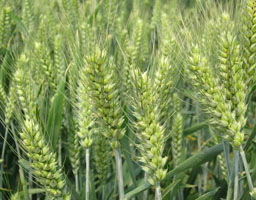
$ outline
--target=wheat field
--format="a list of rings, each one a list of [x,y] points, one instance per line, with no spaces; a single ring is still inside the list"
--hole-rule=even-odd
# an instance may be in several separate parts
[[[211,200],[256,200],[256,16],[256,0],[40,0],[0,0],[0,200]]]

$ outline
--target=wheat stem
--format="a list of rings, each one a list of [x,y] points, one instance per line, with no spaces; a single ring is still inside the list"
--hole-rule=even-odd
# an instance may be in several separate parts
[[[90,152],[88,147],[86,150],[86,187],[85,189],[86,193],[85,197],[87,197],[84,199],[89,200],[89,189],[90,189],[89,185],[90,179],[89,175],[90,169],[90,162],[89,164],[90,160]]]
[[[29,173],[28,177],[30,178],[28,178],[29,184],[29,188],[33,188],[33,179],[32,172],[31,171],[27,172]],[[30,196],[30,199],[32,199],[32,194],[28,195]],[[29,161],[30,165],[32,162],[30,158]]]
[[[23,169],[19,164],[19,170],[20,178],[22,185],[23,190],[25,195],[27,199],[32,199],[28,197],[30,196],[29,195],[27,187],[27,182],[26,182],[24,173]],[[14,139],[15,144],[17,152],[18,159],[20,160],[22,159],[20,149],[19,144],[17,140],[17,138],[14,127],[13,123],[11,123],[12,134]]]
[[[75,184],[76,192],[79,192],[79,180],[78,173],[76,173],[75,176]]]
[[[146,200],[148,199],[148,190],[145,190],[143,193],[143,199]],[[145,171],[144,178],[144,180],[147,181],[148,179],[148,175]]]
[[[7,125],[5,132],[3,144],[1,156],[1,160],[4,160],[5,151],[7,142],[8,134],[8,129],[9,129]],[[4,162],[1,163],[0,176],[0,188],[4,187],[3,186],[3,170]],[[0,193],[0,200],[2,200],[2,193]]]
[[[121,158],[120,149],[114,149],[115,159],[116,163],[117,177],[119,192],[119,199],[122,200],[123,200],[125,196],[124,193],[123,175],[122,172],[122,162]]]
[[[231,178],[231,171],[229,165],[230,167],[229,162],[230,164],[229,149],[229,144],[223,140],[223,144],[224,154],[225,161],[227,168],[227,174],[229,181]]]
[[[102,187],[102,200],[105,200],[105,195],[106,191],[105,193],[106,187],[104,184]]]
[[[238,185],[239,187],[239,151],[235,150],[234,155],[235,153],[235,159],[234,157],[235,162],[234,171],[234,195],[233,199],[236,200],[238,200],[239,189]]]
[[[58,147],[58,163],[61,168],[62,164],[62,156],[61,158],[62,152],[62,147],[61,140],[61,136],[59,136]]]
[[[157,182],[156,185],[155,199],[156,200],[162,200],[161,188],[160,183],[161,182]]]
[[[229,144],[223,140],[222,143],[223,143],[224,155],[226,165],[228,181],[228,188],[227,195],[226,199],[229,200],[233,199],[232,198],[232,190],[233,190],[232,186],[232,182],[231,179],[232,181],[230,166],[229,162],[230,164],[229,149]]]
[[[183,190],[181,189],[179,189],[178,194],[178,199],[180,200],[184,200]]]
[[[233,199],[232,198],[232,194],[233,190],[232,185],[232,181],[229,181],[228,184],[228,188],[227,195],[226,199],[229,200]]]
[[[250,174],[249,168],[246,158],[244,151],[242,146],[240,146],[240,153],[243,163],[246,174],[247,179],[249,188],[251,192],[253,189],[253,185],[252,180]]]

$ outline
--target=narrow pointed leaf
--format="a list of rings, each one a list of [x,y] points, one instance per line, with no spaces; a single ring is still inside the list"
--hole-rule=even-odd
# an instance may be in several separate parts
[[[53,149],[55,149],[59,139],[60,132],[63,115],[64,97],[65,84],[65,80],[62,80],[62,81],[59,85],[57,92],[55,95],[51,105],[50,110],[48,116],[46,134],[47,132],[46,136],[48,137],[49,141],[52,145]]]
[[[219,189],[219,187],[215,189],[210,191],[205,194],[204,194],[195,200],[208,200],[212,198],[216,193]]]
[[[194,155],[189,158],[183,162],[171,171],[167,173],[166,178],[164,179],[168,179],[174,176],[175,175],[177,175],[182,172],[194,167],[199,166],[202,164],[211,160],[223,151],[223,145],[221,144],[219,144],[214,146],[198,152]],[[147,189],[151,187],[151,184],[145,181],[141,181],[143,182],[136,188],[130,192],[126,194],[126,198],[127,200],[133,197]]]

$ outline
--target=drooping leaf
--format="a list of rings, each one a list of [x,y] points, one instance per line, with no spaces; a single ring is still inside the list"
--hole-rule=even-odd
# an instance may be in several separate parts
[[[183,136],[187,136],[194,133],[199,130],[208,126],[208,120],[204,120],[206,121],[201,122],[190,127],[183,130]],[[172,136],[170,135],[166,138],[168,139]]]
[[[214,146],[198,152],[194,155],[187,159],[183,162],[181,163],[175,168],[171,171],[167,173],[166,178],[167,179],[182,172],[186,170],[200,165],[211,160],[223,151],[223,145],[221,144],[219,144]]]
[[[64,99],[65,82],[65,79],[63,79],[59,85],[58,89],[56,93],[53,98],[54,98],[52,102],[48,116],[46,133],[46,137],[48,137],[48,140],[51,145],[52,145],[53,149],[55,149],[59,139],[60,132],[63,115]]]
[[[167,196],[165,195],[168,195],[173,188],[180,183],[181,180],[179,179],[175,181],[166,187],[163,191],[163,198]]]
[[[206,121],[208,120],[204,121],[195,125],[192,126],[183,130],[183,135],[186,136],[195,132],[199,130],[208,126],[208,121]]]
[[[12,77],[11,74],[12,69],[11,69],[13,61],[12,55],[11,51],[7,50],[6,51],[2,61],[0,72],[0,79],[1,83],[6,90],[7,90],[7,86],[8,86],[7,84],[11,77]],[[0,62],[1,64],[1,60]]]
[[[28,32],[25,26],[20,18],[21,17],[19,17],[13,12],[11,12],[10,15],[12,19],[16,24],[18,30],[22,35],[27,36],[28,34]]]
[[[256,124],[255,124],[251,133],[247,141],[246,142],[246,143],[244,147],[245,152],[249,147],[249,146],[256,135]]]
[[[6,191],[10,192],[12,190],[5,188],[0,188],[0,192],[8,192]]]
[[[29,162],[28,161],[24,159],[21,159],[18,161],[21,166],[28,171],[32,172],[33,171],[32,167],[31,167]]]
[[[39,188],[32,188],[28,190],[29,194],[37,194],[45,192],[45,189]]]
[[[128,166],[128,170],[129,172],[134,186],[137,187],[137,184],[135,176],[135,169],[134,164],[131,158],[131,153],[129,143],[129,141],[127,137],[124,137],[122,141],[123,152]]]
[[[214,146],[198,152],[194,155],[187,159],[183,162],[181,163],[175,168],[169,172],[167,174],[165,179],[169,179],[175,175],[177,175],[182,172],[194,167],[199,166],[202,164],[211,160],[223,151],[223,145],[221,144],[219,144]],[[145,181],[143,181],[139,186],[130,192],[125,195],[126,198],[129,199],[133,197],[147,189],[151,187],[151,184]]]
[[[151,184],[148,182],[144,182],[141,184],[133,190],[125,195],[125,198],[128,200],[140,193],[146,190],[151,187]]]
[[[210,197],[213,197],[219,189],[219,187],[206,193],[197,198],[196,200],[208,200],[212,198]]]
[[[251,98],[251,97],[256,89],[256,85],[253,85],[248,95],[247,94],[246,102],[248,103]]]

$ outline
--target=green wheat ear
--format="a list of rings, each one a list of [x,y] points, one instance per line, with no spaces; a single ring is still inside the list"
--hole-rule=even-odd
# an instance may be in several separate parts
[[[45,44],[38,42],[36,42],[35,45],[35,53],[38,58],[36,65],[37,63],[39,70],[39,71],[43,73],[46,80],[50,87],[51,88],[54,90],[56,89],[56,71],[54,68],[54,64],[52,59],[51,58],[49,50]]]
[[[111,166],[111,147],[109,143],[105,138],[101,136],[100,132],[96,132],[95,134],[94,145],[92,146],[93,150],[93,157],[95,169],[96,173],[95,172],[96,177],[100,180],[100,183],[103,187],[105,183],[106,184],[109,172],[110,172]]]
[[[150,26],[152,29],[155,28],[155,27],[157,24],[159,20],[161,11],[161,2],[162,4],[161,0],[155,0],[155,3],[153,11],[153,15],[152,17]]]
[[[243,63],[245,71],[245,82],[246,80],[248,86],[251,87],[255,82],[255,76],[254,76],[256,68],[256,18],[255,14],[256,10],[256,7],[255,0],[248,0],[247,9],[247,11],[245,15],[243,36],[244,40],[244,48]]]
[[[34,15],[33,11],[32,2],[31,0],[25,0],[23,1],[22,10],[22,20],[24,24],[28,30],[30,32],[34,26]]]
[[[0,47],[3,46],[1,47],[5,47],[7,46],[10,35],[11,27],[11,20],[10,16],[11,8],[9,7],[5,7],[3,10],[2,15],[0,19]]]
[[[106,52],[96,48],[95,54],[87,58],[87,65],[88,89],[90,97],[91,97],[93,106],[96,110],[97,123],[99,124],[102,129],[103,134],[110,140],[111,145],[113,149],[119,148],[121,140],[126,130],[122,127],[124,120],[121,104],[120,93],[118,85],[118,78],[114,62],[107,63],[106,56]]]
[[[108,139],[113,150],[115,154],[116,167],[117,181],[118,179],[119,198],[122,199],[124,198],[124,190],[122,170],[122,162],[120,148],[121,144],[121,140],[125,133],[125,128],[123,128],[124,117],[123,114],[120,95],[119,85],[119,81],[117,73],[117,69],[112,58],[108,63],[106,56],[106,51],[102,50],[102,52],[97,46],[94,54],[86,58],[87,67],[86,69],[86,73],[89,95],[92,105],[99,131]]]
[[[72,2],[73,1],[66,0],[62,0],[62,5],[65,12],[63,12],[67,15],[68,23],[69,21],[68,25],[73,26],[74,30],[76,29],[76,23],[75,16],[76,12],[75,14],[74,9]]]
[[[16,89],[16,94],[17,92],[18,97],[21,107],[24,112],[24,114],[29,115],[29,114],[31,111],[29,106],[30,102],[29,101],[26,97],[28,92],[28,88],[26,84],[24,68],[28,63],[28,60],[24,54],[22,54],[18,60],[17,63],[17,69],[14,75],[14,81]]]
[[[175,78],[176,71],[175,67],[171,66],[170,61],[167,56],[163,55],[161,55],[160,60],[157,67],[154,79],[154,83],[156,104],[158,108],[159,116],[159,121],[162,126],[163,124],[165,129],[171,128],[170,127],[170,114],[172,111],[173,102],[172,101],[172,95],[176,81],[177,78]]]
[[[61,35],[57,35],[55,38],[54,45],[54,66],[56,70],[57,74],[57,81],[59,81],[64,77],[65,73],[65,61],[63,47],[64,47],[63,43],[63,39],[62,39]]]
[[[213,119],[210,122],[218,128],[225,130],[226,134],[222,137],[228,141],[235,147],[239,147],[243,141],[244,135],[241,131],[241,122],[236,120],[236,112],[231,110],[232,104],[228,101],[226,101],[226,97],[223,94],[223,86],[219,84],[214,75],[212,70],[209,66],[208,60],[204,57],[201,54],[198,46],[194,46],[193,51],[192,49],[192,54],[189,59],[190,64],[187,73],[187,75],[195,88],[197,93],[200,97],[199,101],[205,106],[205,110],[210,114]]]
[[[68,148],[69,158],[71,163],[72,169],[74,175],[78,175],[78,173],[80,165],[80,153],[81,149],[80,142],[78,135],[75,133],[76,129],[74,128],[69,128],[70,132],[69,130],[68,143],[69,143]],[[77,126],[75,125],[74,125],[72,126]]]
[[[11,84],[9,93],[8,97],[8,101],[5,108],[5,124],[8,126],[10,124],[16,104],[16,92],[14,84]]]
[[[223,34],[220,41],[221,41],[220,49],[219,53],[221,77],[221,82],[225,90],[226,96],[226,100],[229,100],[231,104],[231,111],[235,112],[235,116],[237,121],[241,124],[241,128],[243,129],[245,125],[247,120],[245,116],[247,108],[246,101],[247,81],[244,77],[248,76],[247,75],[246,69],[243,68],[240,54],[241,50],[240,46],[237,43],[237,38],[231,35],[231,31]]]
[[[5,90],[2,84],[0,84],[0,99],[2,100],[3,104],[6,104],[7,100],[7,98]]]
[[[130,60],[130,64],[133,65],[137,62],[140,54],[141,45],[142,41],[143,27],[143,23],[142,19],[139,19],[137,22],[135,31],[134,35],[132,39],[132,44],[129,46],[128,51],[128,55]]]
[[[172,127],[171,136],[172,134],[172,145],[173,159],[176,167],[178,165],[181,159],[182,147],[182,134],[183,118],[181,114],[181,108],[179,96],[175,93],[173,95],[174,108],[175,112],[173,116]]]
[[[55,198],[70,199],[70,195],[66,192],[66,183],[62,173],[62,170],[58,167],[56,155],[50,149],[40,131],[39,126],[32,121],[27,118],[24,122],[23,132],[20,133],[21,141],[27,155],[31,160],[31,165],[34,171],[33,172],[39,182],[51,196]]]
[[[160,49],[164,56],[166,56],[166,57],[173,53],[175,41],[172,34],[170,30],[170,23],[167,14],[163,12],[161,15],[161,30],[160,35],[161,33],[160,40],[161,47]]]
[[[77,105],[75,111],[76,116],[77,114],[78,132],[79,133],[77,133],[80,138],[81,145],[85,148],[90,148],[93,142],[93,127],[95,122],[93,118],[93,115],[91,102],[89,96],[89,91],[86,78],[86,70],[87,69],[83,68],[80,73],[80,78],[78,83],[77,94]]]
[[[136,128],[136,136],[140,143],[137,145],[141,155],[140,154],[139,161],[143,164],[142,169],[147,173],[149,182],[153,185],[157,184],[162,180],[163,180],[167,172],[164,168],[167,158],[162,155],[165,144],[164,127],[160,125],[159,118],[159,111],[157,106],[155,97],[155,93],[152,80],[150,80],[147,73],[142,73],[137,69],[133,72],[134,88],[137,95],[133,100],[134,115],[137,120],[134,124]]]

